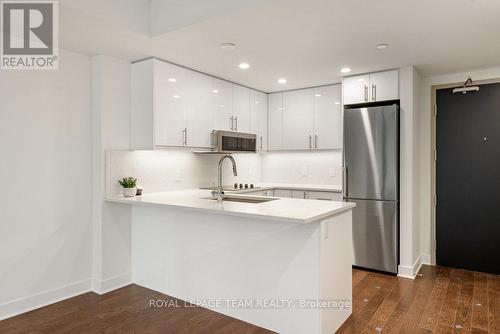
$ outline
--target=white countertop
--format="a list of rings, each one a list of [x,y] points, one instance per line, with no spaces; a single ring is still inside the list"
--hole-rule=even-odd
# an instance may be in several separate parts
[[[356,205],[353,203],[318,200],[314,200],[283,198],[277,198],[271,201],[259,203],[248,203],[223,201],[223,203],[219,203],[215,200],[209,199],[212,191],[206,190],[195,189],[191,190],[172,191],[146,194],[130,198],[120,197],[115,197],[107,198],[106,201],[139,205],[147,205],[161,207],[174,207],[190,210],[233,215],[263,219],[277,220],[298,223],[311,223],[352,209]],[[246,195],[235,195],[231,194],[231,196],[249,198],[270,198],[265,197]],[[269,188],[279,188],[274,185]],[[290,190],[289,185],[286,188]],[[262,188],[253,190],[261,190]]]

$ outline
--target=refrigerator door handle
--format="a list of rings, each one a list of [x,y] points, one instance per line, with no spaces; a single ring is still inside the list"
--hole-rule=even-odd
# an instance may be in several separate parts
[[[343,192],[344,198],[348,198],[348,182],[347,178],[348,174],[348,170],[347,166],[344,166],[343,173],[344,171],[343,180]]]

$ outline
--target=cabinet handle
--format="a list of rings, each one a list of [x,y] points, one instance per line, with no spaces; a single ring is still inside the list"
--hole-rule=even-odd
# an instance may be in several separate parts
[[[234,130],[237,131],[238,131],[238,117],[234,117],[235,125],[235,126]]]
[[[367,102],[368,102],[368,86],[366,85],[364,85],[364,101]]]
[[[306,193],[304,190],[303,194],[303,198],[306,199]]]
[[[232,115],[229,119],[230,123],[230,126],[229,126],[232,131],[233,129],[234,118]]]
[[[187,146],[187,128],[184,128],[183,133],[183,145],[186,146]]]
[[[312,135],[309,135],[309,148],[312,149]]]
[[[260,136],[260,149],[263,149],[263,138],[264,137]]]
[[[318,136],[319,135],[315,134],[315,145],[314,143],[316,149],[317,147],[318,149]]]
[[[376,85],[374,84],[372,84],[372,101],[376,101]]]

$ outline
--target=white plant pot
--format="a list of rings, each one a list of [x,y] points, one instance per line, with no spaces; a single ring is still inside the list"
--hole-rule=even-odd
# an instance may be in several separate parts
[[[132,188],[123,188],[123,196],[126,197],[134,197],[136,195],[137,189],[136,187]]]

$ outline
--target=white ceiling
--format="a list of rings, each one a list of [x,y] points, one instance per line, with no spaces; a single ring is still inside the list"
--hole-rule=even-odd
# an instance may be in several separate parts
[[[90,54],[106,54],[132,61],[151,56],[155,56],[217,76],[268,92],[337,82],[341,80],[340,67],[351,66],[354,74],[411,65],[415,65],[421,74],[425,76],[472,70],[500,65],[500,0],[298,0],[238,1],[237,5],[227,6],[228,0],[216,0],[207,15],[201,15],[197,2],[206,4],[206,0],[152,0],[156,10],[149,12],[150,0],[62,0],[60,11],[60,47]],[[232,42],[239,46],[233,53],[219,49],[219,43]],[[237,67],[240,61],[250,62],[251,68],[244,72]],[[162,13],[169,24],[161,24],[158,8],[169,8]],[[287,85],[276,84],[277,77],[287,77]],[[387,43],[391,46],[384,50],[375,49],[378,43]],[[151,38],[150,30],[167,32]],[[171,10],[182,3],[186,4],[180,11]],[[161,7],[153,2],[163,2]],[[156,23],[151,30],[150,22]],[[171,1],[175,6],[168,6]]]

